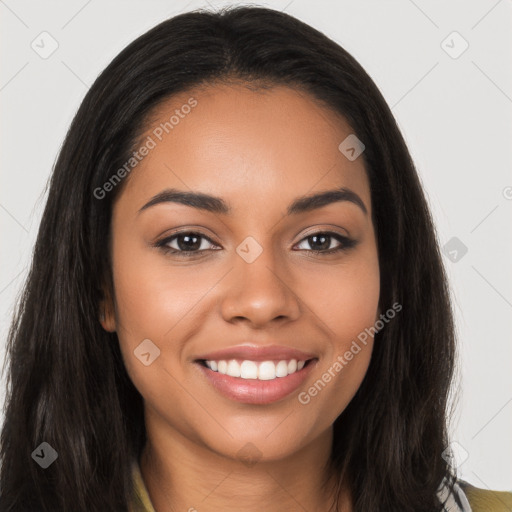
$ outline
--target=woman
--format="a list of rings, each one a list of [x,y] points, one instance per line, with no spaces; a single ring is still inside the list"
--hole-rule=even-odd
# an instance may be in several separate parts
[[[55,167],[27,284],[8,339],[9,383],[2,439],[1,510],[133,510],[241,510],[390,511],[479,510],[476,499],[497,500],[497,511],[511,501],[511,494],[478,491],[459,480],[447,460],[447,401],[456,353],[448,290],[430,214],[414,166],[390,110],[372,80],[348,53],[319,32],[286,14],[263,8],[241,7],[218,13],[192,12],[167,20],[136,40],[117,56],[91,87],[72,124]]]

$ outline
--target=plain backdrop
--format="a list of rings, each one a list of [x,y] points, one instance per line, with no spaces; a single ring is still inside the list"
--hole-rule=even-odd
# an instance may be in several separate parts
[[[511,346],[512,276],[511,210],[512,206],[511,144],[512,78],[512,1],[471,1],[381,0],[377,1],[303,0],[277,0],[255,3],[290,13],[333,38],[357,59],[378,85],[397,119],[422,179],[434,216],[452,289],[460,348],[458,380],[460,391],[457,413],[451,426],[452,440],[460,475],[477,487],[512,490],[512,350]],[[16,299],[27,273],[45,198],[44,190],[66,131],[80,103],[95,78],[126,45],[159,22],[178,13],[202,7],[213,9],[229,3],[214,1],[142,1],[84,0],[52,1],[0,0],[1,47],[0,98],[1,114],[0,245],[0,359],[4,361],[7,332]],[[5,403],[5,373],[0,386],[0,402]]]

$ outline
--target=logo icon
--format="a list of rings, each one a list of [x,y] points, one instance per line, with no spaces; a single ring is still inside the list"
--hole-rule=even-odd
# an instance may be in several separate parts
[[[468,458],[469,454],[461,444],[456,441],[450,443],[448,447],[442,452],[441,456],[452,468],[456,469],[460,467]]]
[[[43,59],[47,59],[58,49],[59,45],[56,39],[52,35],[45,31],[42,31],[31,43],[31,48]]]
[[[263,249],[259,243],[252,237],[248,236],[240,243],[236,249],[236,251],[247,263],[251,263],[255,261],[263,251]]]
[[[469,45],[467,41],[461,34],[456,31],[452,31],[441,43],[441,48],[453,59],[457,59],[468,49]]]
[[[443,253],[454,263],[458,262],[465,256],[468,251],[467,247],[460,239],[456,237],[452,237],[443,247]]]
[[[58,453],[54,450],[52,446],[46,442],[42,442],[32,453],[31,455],[34,461],[36,462],[44,469],[48,468],[58,457]]]
[[[160,355],[160,349],[149,339],[144,339],[136,348],[134,351],[135,356],[146,366],[151,365]]]
[[[262,457],[262,453],[254,444],[249,442],[244,445],[237,453],[237,458],[241,460],[246,466],[251,467],[255,465]]]
[[[365,150],[365,145],[358,138],[355,134],[351,134],[341,142],[338,147],[339,150],[348,160],[353,161],[357,159]]]

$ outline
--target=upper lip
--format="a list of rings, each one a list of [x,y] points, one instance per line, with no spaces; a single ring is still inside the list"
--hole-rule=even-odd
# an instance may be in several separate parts
[[[233,359],[239,359],[256,361],[279,360],[289,360],[293,359],[305,361],[317,357],[313,354],[304,352],[294,348],[277,345],[262,346],[252,345],[239,345],[226,348],[213,352],[206,353],[198,356],[195,360],[216,360],[214,361]]]

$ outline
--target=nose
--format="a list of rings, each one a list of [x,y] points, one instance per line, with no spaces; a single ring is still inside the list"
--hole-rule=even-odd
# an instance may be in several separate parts
[[[256,328],[266,327],[273,322],[283,322],[296,320],[300,313],[300,301],[290,281],[290,274],[281,266],[276,266],[276,262],[270,249],[264,249],[260,255],[253,261],[249,263],[236,254],[234,267],[223,284],[224,288],[221,309],[224,320],[231,323],[244,320]]]

